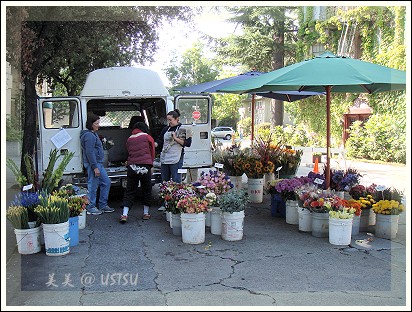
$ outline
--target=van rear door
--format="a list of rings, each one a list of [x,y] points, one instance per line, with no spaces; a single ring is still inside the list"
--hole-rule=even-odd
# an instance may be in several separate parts
[[[208,95],[177,95],[174,99],[174,105],[180,112],[180,122],[186,127],[191,129],[193,134],[191,147],[186,147],[183,166],[185,168],[193,168],[208,167],[212,166],[212,162],[211,139],[210,135],[211,131],[211,97]]]
[[[78,173],[82,172],[82,167],[80,137],[80,133],[83,125],[79,99],[75,97],[63,97],[59,98],[39,98],[38,103],[39,129],[38,164],[39,173],[44,173],[48,165],[50,151],[57,148],[61,155],[70,151],[75,153],[72,159],[66,167],[65,174],[72,173]],[[61,161],[62,157],[60,157],[58,163]]]

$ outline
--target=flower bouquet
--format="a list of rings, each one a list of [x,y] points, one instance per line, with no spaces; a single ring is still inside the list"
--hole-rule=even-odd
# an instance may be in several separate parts
[[[217,149],[213,152],[212,157],[214,163],[219,163],[223,164],[223,170],[227,175],[234,176],[242,176],[244,172],[240,161],[244,158],[244,152],[240,148],[240,147],[236,145],[232,145],[232,146],[222,150],[221,149]]]
[[[230,179],[224,172],[216,170],[209,170],[208,174],[207,172],[202,171],[200,176],[197,181],[191,184],[196,188],[200,195],[205,195],[211,192],[215,193],[216,195],[220,195],[228,191],[233,188],[233,184],[231,183]]]
[[[182,213],[191,213],[189,214],[198,213],[204,213],[208,211],[208,201],[204,199],[202,199],[194,195],[195,196],[186,196],[178,201],[176,206],[178,210]]]
[[[284,179],[277,183],[275,187],[277,192],[281,194],[283,200],[297,200],[295,191],[298,187],[302,186],[302,181],[298,178],[294,178],[288,179]]]
[[[349,208],[341,208],[343,209],[329,211],[329,216],[330,218],[341,219],[349,219],[353,218],[354,214],[354,210],[352,210]]]
[[[34,210],[39,203],[39,196],[38,192],[21,192],[17,194],[16,194],[10,206],[18,206],[23,207],[27,210],[28,218],[28,222],[33,222],[38,221],[38,216],[35,212]],[[37,222],[36,226],[40,225],[40,222]]]
[[[12,225],[14,229],[28,229],[30,228],[28,222],[29,218],[28,216],[28,212],[27,208],[19,205],[12,205],[14,204],[10,205],[6,212],[6,216],[7,220],[9,220]]]
[[[256,156],[252,155],[249,155],[242,159],[242,167],[244,172],[250,180],[251,179],[259,179],[263,178],[264,172],[263,168],[263,164],[260,158]]]
[[[66,198],[68,202],[68,206],[70,211],[70,217],[75,217],[80,215],[84,210],[89,203],[89,200],[87,196],[87,189],[70,184],[63,185],[59,190],[53,192],[52,194],[59,197]]]
[[[330,188],[336,191],[348,191],[352,188],[351,187],[357,184],[359,184],[360,178],[362,176],[356,169],[352,169],[350,168],[345,171],[343,170],[331,170],[331,183]]]
[[[188,196],[196,196],[196,190],[192,184],[182,183],[178,183],[171,180],[160,183],[160,187],[159,196],[164,199],[165,203],[166,211],[172,212],[172,214],[178,214],[182,212],[177,208],[177,204],[179,200]]]
[[[375,213],[379,214],[390,215],[398,215],[405,210],[405,206],[398,201],[394,200],[381,200],[376,203],[372,205],[372,209]]]
[[[208,206],[211,207],[217,207],[219,206],[218,197],[215,193],[211,192],[208,192],[204,197],[204,199],[208,202]]]
[[[38,214],[40,221],[44,224],[56,224],[65,222],[69,220],[70,212],[68,205],[68,202],[67,198],[60,197],[55,195],[39,195],[39,205],[33,210]]]

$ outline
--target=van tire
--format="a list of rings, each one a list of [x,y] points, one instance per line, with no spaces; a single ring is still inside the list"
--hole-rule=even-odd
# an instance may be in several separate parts
[[[229,134],[228,133],[225,137],[226,140],[230,140],[232,136]]]

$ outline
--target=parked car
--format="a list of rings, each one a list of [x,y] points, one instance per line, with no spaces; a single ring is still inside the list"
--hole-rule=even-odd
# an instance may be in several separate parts
[[[235,132],[232,127],[228,127],[220,126],[212,129],[211,132],[212,137],[221,138],[228,140],[230,140],[235,133]]]

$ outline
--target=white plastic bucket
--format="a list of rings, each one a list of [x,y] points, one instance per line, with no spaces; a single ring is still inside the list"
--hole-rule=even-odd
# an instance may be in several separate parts
[[[392,215],[376,214],[375,236],[380,238],[391,239],[396,238],[396,237],[398,230],[399,215]]]
[[[211,210],[210,215],[211,213],[211,233],[215,235],[221,235],[222,229],[222,223],[221,212],[219,207],[212,207]]]
[[[352,231],[352,237],[359,234],[360,224],[360,216],[355,215],[353,216]]]
[[[376,216],[375,212],[371,209],[363,209],[361,213],[360,220],[360,224],[359,231],[364,232],[368,231],[369,230],[369,226],[375,225],[376,223]]]
[[[316,212],[312,212],[312,236],[317,237],[328,237],[329,227],[329,214],[325,212],[326,213]]]
[[[274,173],[265,173],[263,178],[264,180],[264,185],[266,185],[270,182],[274,180],[275,180],[275,176]]]
[[[206,227],[210,227],[211,225],[211,214],[208,210],[208,212],[206,212],[205,217],[205,225]]]
[[[34,227],[36,228],[26,229],[14,229],[15,234],[18,248],[18,252],[21,254],[32,254],[37,253],[41,251],[40,236],[40,227]]]
[[[248,192],[251,204],[252,203],[262,203],[263,201],[263,178],[257,179],[250,179],[249,177],[248,182]]]
[[[172,229],[173,235],[180,236],[182,235],[181,218],[180,214],[171,214],[172,225]]]
[[[40,243],[42,246],[45,245],[44,238],[43,228],[43,224],[40,224],[39,228],[40,234],[39,233],[40,237]],[[35,226],[37,222],[35,221],[31,222],[28,222],[30,229],[35,228]]]
[[[352,218],[348,219],[329,218],[329,242],[334,245],[349,245],[351,241],[352,224],[353,220]]]
[[[296,200],[287,200],[286,203],[286,223],[295,225],[299,224],[298,205],[298,201]]]
[[[70,249],[69,223],[69,221],[65,221],[67,222],[56,224],[43,224],[43,227],[45,242],[46,255],[51,256],[59,256],[64,255],[69,253]]]
[[[241,190],[243,188],[242,183],[242,176],[229,176],[229,177],[231,181],[234,186],[234,189],[237,190]]]
[[[310,211],[307,208],[299,207],[298,206],[299,225],[299,231],[306,232],[311,232],[312,230],[312,215]]]
[[[237,241],[242,239],[243,235],[244,215],[244,211],[239,211],[241,212],[232,212],[234,213],[224,212],[222,214],[222,230],[221,234],[222,238],[223,239],[227,241]]]
[[[194,244],[199,244],[205,241],[205,213],[182,213],[181,216],[182,235],[182,239],[183,243]]]
[[[87,214],[85,208],[82,213],[77,217],[79,217],[78,222],[79,229],[84,229],[86,226],[86,216]]]

